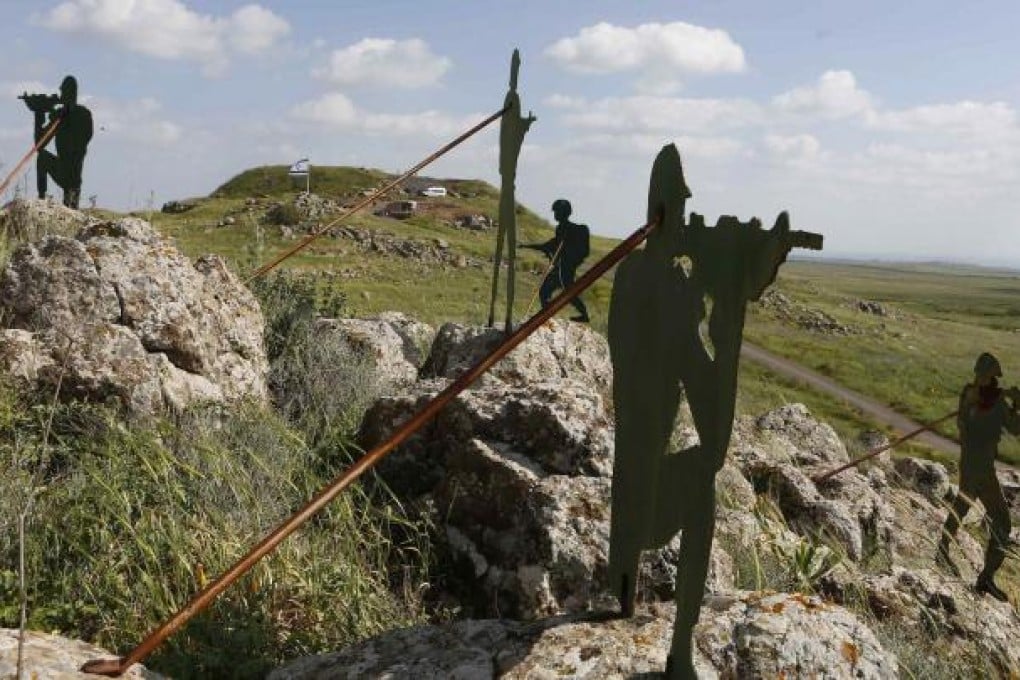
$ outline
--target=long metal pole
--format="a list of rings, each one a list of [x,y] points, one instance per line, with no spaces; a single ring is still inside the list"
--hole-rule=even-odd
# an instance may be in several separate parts
[[[932,430],[937,425],[957,415],[959,411],[955,411],[936,420],[922,426],[895,440],[873,450],[868,453],[837,468],[812,478],[816,484],[821,483],[841,472],[858,465],[926,431]]]
[[[173,617],[146,637],[126,658],[88,661],[81,671],[114,677],[121,675],[132,665],[142,660],[190,619],[209,605],[216,597],[305,522],[325,506],[362,474],[433,418],[460,393],[543,324],[571,300],[587,288],[646,238],[656,226],[656,221],[641,227],[608,254],[568,288],[506,338],[487,355],[470,368],[406,422],[388,439],[364,456],[290,518],[280,525],[231,568],[201,591]]]
[[[494,113],[441,148],[383,187],[377,190],[341,215],[323,227],[309,235],[296,245],[254,271],[244,283],[248,283],[270,271],[286,259],[303,249],[330,229],[366,206],[372,203],[408,178],[439,158],[502,116],[510,108],[507,106]]]

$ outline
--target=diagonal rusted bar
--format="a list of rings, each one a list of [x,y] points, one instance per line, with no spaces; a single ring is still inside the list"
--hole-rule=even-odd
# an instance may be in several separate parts
[[[142,641],[126,658],[91,660],[80,669],[84,672],[114,677],[122,674],[132,665],[144,659],[167,638],[194,616],[208,606],[215,598],[305,522],[325,506],[363,473],[438,414],[452,400],[574,298],[582,292],[643,241],[658,224],[657,220],[641,227],[598,262],[587,272],[504,340],[433,399],[384,442],[358,460],[355,464],[290,518],[280,525],[231,568],[201,591],[176,614]]]
[[[959,411],[954,411],[934,421],[928,423],[888,443],[873,450],[868,453],[837,468],[812,478],[812,481],[818,484],[852,467],[854,467],[926,431],[933,430],[935,426],[957,415]]]
[[[11,172],[0,185],[0,195],[5,191],[11,181],[21,170],[25,164],[34,155],[48,143],[55,133],[57,128],[64,118],[57,117],[43,135],[23,157]]]
[[[248,283],[270,271],[286,259],[303,249],[330,229],[388,192],[412,175],[433,162],[499,118],[508,110],[510,106],[506,106],[488,117],[441,148],[383,187],[377,190],[335,219],[311,234],[294,246],[254,271],[244,283]]]

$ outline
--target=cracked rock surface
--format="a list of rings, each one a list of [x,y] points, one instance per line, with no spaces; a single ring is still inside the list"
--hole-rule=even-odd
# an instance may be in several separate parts
[[[27,631],[24,648],[23,677],[53,680],[83,680],[100,676],[80,672],[81,666],[88,661],[96,659],[113,658],[115,655],[99,647],[83,642],[45,633]],[[17,670],[18,642],[18,631],[13,629],[0,629],[0,678],[14,678]],[[138,664],[134,664],[120,677],[129,680],[163,680],[163,676],[149,670]]]
[[[563,616],[532,623],[501,620],[464,621],[440,626],[423,626],[386,633],[336,653],[303,658],[274,671],[270,680],[420,678],[501,679],[623,679],[663,670],[672,637],[673,604],[659,603],[639,609],[631,619],[595,619],[582,616]],[[898,661],[880,645],[872,632],[844,609],[803,595],[738,593],[708,598],[695,631],[695,668],[700,678],[895,678]]]
[[[65,396],[95,400],[117,399],[129,412],[154,412],[164,408],[180,409],[197,400],[227,401],[249,397],[264,400],[267,364],[262,342],[263,318],[256,300],[218,257],[210,256],[192,263],[142,219],[128,218],[85,226],[76,237],[47,236],[16,249],[0,279],[0,368],[28,383],[55,385],[59,380]]]

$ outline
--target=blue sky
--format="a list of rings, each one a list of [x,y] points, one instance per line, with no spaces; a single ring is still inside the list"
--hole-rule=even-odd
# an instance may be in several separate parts
[[[557,196],[572,199],[576,218],[601,234],[623,236],[642,220],[650,163],[663,143],[677,142],[694,196],[688,207],[713,220],[722,213],[772,222],[778,210],[789,209],[794,227],[822,231],[830,255],[959,260],[1020,267],[1020,221],[1015,205],[1020,193],[1020,2],[686,2],[585,0],[572,2],[358,2],[143,0],[7,1],[0,36],[6,48],[0,76],[0,169],[7,173],[31,142],[31,116],[13,96],[26,88],[54,92],[65,73],[74,73],[98,126],[87,163],[83,195],[97,194],[100,205],[125,209],[208,192],[243,168],[310,157],[313,164],[352,164],[401,171],[503,103],[511,49],[522,49],[521,98],[536,116],[519,165],[518,199],[544,216]],[[498,182],[495,127],[425,172],[431,175],[477,177]]]

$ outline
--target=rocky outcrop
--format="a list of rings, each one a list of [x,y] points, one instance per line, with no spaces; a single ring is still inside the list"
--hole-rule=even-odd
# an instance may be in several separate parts
[[[850,335],[857,335],[864,332],[861,328],[839,322],[836,318],[823,310],[796,302],[778,290],[770,289],[763,294],[756,308],[764,311],[785,323],[797,326],[805,330],[819,334],[843,336]]]
[[[772,411],[756,419],[741,419],[735,429],[730,457],[758,492],[767,494],[776,502],[787,524],[798,533],[838,544],[851,560],[860,561],[867,554],[890,546],[891,522],[894,514],[881,492],[885,485],[884,473],[877,471],[869,476],[855,471],[833,477],[819,488],[811,478],[847,462],[849,457],[843,444],[832,428],[814,419],[803,405],[791,404]]]
[[[671,604],[659,604],[638,611],[634,618],[562,617],[531,624],[501,620],[467,621],[442,626],[413,628],[385,634],[336,653],[302,659],[282,667],[269,676],[273,680],[309,680],[317,678],[387,678],[392,677],[485,679],[496,677],[515,680],[528,678],[621,679],[662,671],[670,645],[674,612]],[[736,592],[728,597],[708,597],[695,633],[696,651],[695,667],[700,678],[824,677],[837,678],[895,678],[898,662],[863,624],[847,611],[811,597],[783,594],[765,596]]]
[[[407,259],[428,264],[438,264],[461,268],[482,268],[486,263],[476,258],[468,257],[456,251],[444,239],[436,239],[429,241],[402,238],[382,230],[361,228],[350,226],[335,226],[328,229],[328,234],[334,238],[351,241],[359,250]]]
[[[451,562],[443,577],[463,609],[477,615],[504,615],[533,618],[610,604],[605,595],[609,526],[609,501],[613,448],[612,424],[602,395],[609,390],[609,362],[606,341],[585,326],[555,319],[497,364],[475,387],[462,393],[437,417],[380,464],[379,473],[402,498],[417,499],[434,508]],[[409,389],[379,399],[364,418],[361,439],[366,448],[380,442],[500,341],[503,332],[448,324],[440,328],[422,371],[423,379]],[[650,554],[643,567],[649,597],[672,594],[675,544]],[[720,587],[733,581],[727,556],[717,554],[713,576]]]
[[[387,312],[375,317],[360,318],[318,319],[313,330],[313,337],[334,336],[343,342],[354,352],[368,359],[376,375],[377,388],[384,391],[406,386],[417,381],[419,368],[424,361],[427,350],[435,334],[434,329],[403,314],[395,312]]]
[[[566,379],[575,381],[593,389],[604,398],[609,396],[612,378],[612,369],[607,341],[587,326],[555,319],[545,324],[483,376],[482,382],[496,380],[507,385],[525,388],[536,383],[558,382]],[[485,329],[449,323],[440,328],[422,372],[424,377],[456,378],[494,348],[505,336],[501,330],[490,328]]]
[[[101,648],[80,641],[39,632],[27,631],[23,654],[23,677],[53,680],[84,680],[100,676],[83,673],[79,670],[84,663],[95,659],[114,658],[113,654]],[[19,631],[11,629],[0,629],[0,678],[15,678],[17,664]],[[134,664],[121,677],[130,680],[162,680],[162,676],[138,664]]]
[[[74,238],[49,236],[15,250],[0,280],[0,315],[6,328],[0,332],[0,368],[31,383],[60,384],[64,395],[91,400],[115,399],[132,412],[153,412],[165,407],[180,409],[197,400],[264,399],[267,366],[262,343],[263,319],[257,301],[215,255],[191,263],[141,219],[129,218],[88,226]]]
[[[48,235],[58,235],[72,237],[85,227],[100,221],[84,212],[71,209],[50,200],[28,199],[15,199],[5,206],[0,213],[0,238],[20,242],[34,241]]]
[[[916,650],[944,642],[958,658],[981,657],[992,675],[1016,668],[1015,652],[1004,641],[1020,638],[1020,619],[1010,607],[976,594],[970,586],[982,561],[983,546],[967,531],[961,531],[953,553],[963,570],[962,580],[933,568],[935,545],[953,486],[941,464],[881,456],[819,484],[813,478],[849,461],[848,451],[833,429],[815,419],[803,405],[791,404],[755,417],[737,418],[727,462],[717,475],[716,541],[698,640],[706,665],[724,677],[802,677],[812,667],[833,677],[894,677],[897,663],[875,643],[874,631],[906,652],[912,673],[925,662]],[[605,581],[613,452],[612,418],[605,404],[611,370],[604,341],[582,327],[555,321],[523,345],[382,463],[383,475],[401,497],[430,509],[445,560],[431,583],[461,616],[501,616],[542,621],[560,615],[615,611],[619,606]],[[449,325],[440,329],[417,383],[377,402],[365,420],[366,445],[380,440],[499,342],[499,332]],[[670,636],[668,621],[656,623],[663,631],[648,666],[602,662],[587,648],[538,655],[533,644],[518,666],[541,678],[550,668],[569,677],[607,677],[661,667]],[[638,599],[652,612],[672,599],[676,565],[681,557],[678,536],[665,548],[643,554]],[[732,593],[737,585],[814,592],[859,614],[796,594]],[[673,441],[679,449],[697,440],[688,409],[682,407]],[[616,651],[616,643],[602,639],[589,648]],[[812,626],[819,611],[839,619]],[[981,633],[982,621],[994,621],[995,634]],[[496,664],[499,651],[477,657]],[[592,641],[605,631],[586,630]],[[968,522],[981,522],[975,511]]]

